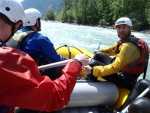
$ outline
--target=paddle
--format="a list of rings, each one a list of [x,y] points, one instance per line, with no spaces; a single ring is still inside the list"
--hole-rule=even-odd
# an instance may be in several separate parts
[[[148,48],[148,51],[150,57],[150,48],[147,44]]]
[[[101,41],[100,42],[97,49],[98,51],[100,49]],[[89,61],[89,64],[91,62],[94,57],[94,54]]]
[[[69,61],[70,60],[66,60],[58,62],[45,65],[41,66],[38,67],[39,70],[42,70],[52,68],[61,66],[66,65]]]
[[[144,90],[136,99],[140,97],[142,97],[150,91],[150,86]],[[123,113],[127,113],[128,109],[128,108],[130,104],[125,108],[125,109],[120,112]]]

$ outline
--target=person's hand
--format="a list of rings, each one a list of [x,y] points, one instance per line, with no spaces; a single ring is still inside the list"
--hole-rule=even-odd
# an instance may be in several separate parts
[[[88,66],[85,66],[82,68],[85,73],[90,74],[91,74],[91,68],[92,70],[91,66],[87,65]]]
[[[100,52],[99,50],[94,50],[94,54]]]
[[[88,61],[88,56],[85,54],[76,54],[75,57],[75,59],[79,60],[82,64],[82,66],[84,66],[88,65],[89,59]]]

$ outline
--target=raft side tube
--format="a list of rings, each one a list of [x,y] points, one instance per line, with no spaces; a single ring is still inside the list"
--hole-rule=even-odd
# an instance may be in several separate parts
[[[56,51],[61,55],[66,58],[69,59],[74,58],[76,54],[86,54],[90,59],[93,55],[93,53],[89,51],[84,48],[77,47],[79,48],[75,47],[66,45],[62,46],[59,47],[55,46]]]
[[[83,81],[78,80],[71,95],[69,105],[68,103],[67,107],[79,107],[92,106],[103,105],[101,106],[109,105],[113,105],[117,102],[119,93],[118,94],[118,89],[116,85],[110,82],[94,82],[88,81],[84,80],[86,81],[81,80]]]

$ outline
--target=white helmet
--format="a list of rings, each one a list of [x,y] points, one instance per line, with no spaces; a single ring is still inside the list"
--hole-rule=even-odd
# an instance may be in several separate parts
[[[1,13],[8,17],[10,20],[11,21],[15,23],[20,20],[22,20],[23,23],[25,19],[24,9],[20,2],[16,0],[0,0],[0,13]]]
[[[131,27],[132,27],[132,23],[130,19],[127,17],[122,17],[118,19],[115,23],[115,27],[118,25],[125,24]]]
[[[42,17],[41,13],[36,9],[32,8],[28,8],[30,9],[26,9],[25,12],[25,19],[24,26],[31,26],[35,25],[37,19]]]

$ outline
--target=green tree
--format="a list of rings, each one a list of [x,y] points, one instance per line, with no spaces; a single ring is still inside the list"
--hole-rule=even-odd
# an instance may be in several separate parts
[[[97,7],[99,3],[95,0],[89,0],[89,4],[86,6],[88,6],[87,9],[87,13],[86,24],[95,25],[97,25],[99,22],[99,18],[100,16],[99,11],[99,7]]]
[[[70,23],[74,22],[78,24],[93,25],[99,25],[97,24],[104,25],[108,25],[106,26],[114,25],[115,21],[119,18],[125,16],[130,18],[133,22],[133,23],[135,30],[141,30],[149,27],[150,23],[150,1],[148,0],[64,0],[64,6],[61,12],[58,16],[60,18],[62,22],[70,22]]]
[[[44,17],[45,20],[50,20],[54,21],[55,19],[55,14],[53,10],[51,9],[47,11]]]
[[[60,14],[61,16],[62,23],[63,22],[70,22],[71,23],[73,21],[73,17],[71,7],[72,9],[72,1],[70,0],[64,0],[64,6]]]
[[[86,18],[87,8],[88,0],[74,0],[73,3],[72,7],[73,6],[74,6],[72,11],[73,11],[74,16],[77,23],[80,24],[86,24]]]
[[[112,23],[114,23],[112,19],[113,17],[112,5],[110,4],[112,4],[114,0],[100,0],[101,4],[100,18],[100,22],[99,23],[103,25],[103,24],[108,25],[112,25]]]
[[[145,10],[146,13],[147,25],[148,28],[150,28],[150,0],[148,3],[147,1],[146,10],[145,8],[146,12]]]
[[[137,31],[144,29],[146,25],[147,21],[146,16],[146,11],[145,13],[146,7],[146,3],[147,5],[148,0],[133,0],[128,2],[128,5],[127,2],[128,1],[124,0],[125,4],[124,10],[126,11],[125,13],[128,17],[132,19],[134,26],[135,30],[139,30]]]
[[[148,0],[129,0],[131,1],[125,0],[115,0],[113,3],[112,8],[114,16],[113,14],[113,20],[115,20],[121,17],[125,16],[129,17],[133,22],[135,31],[136,30],[141,30],[145,27],[147,22],[146,11],[146,6],[148,2]]]

